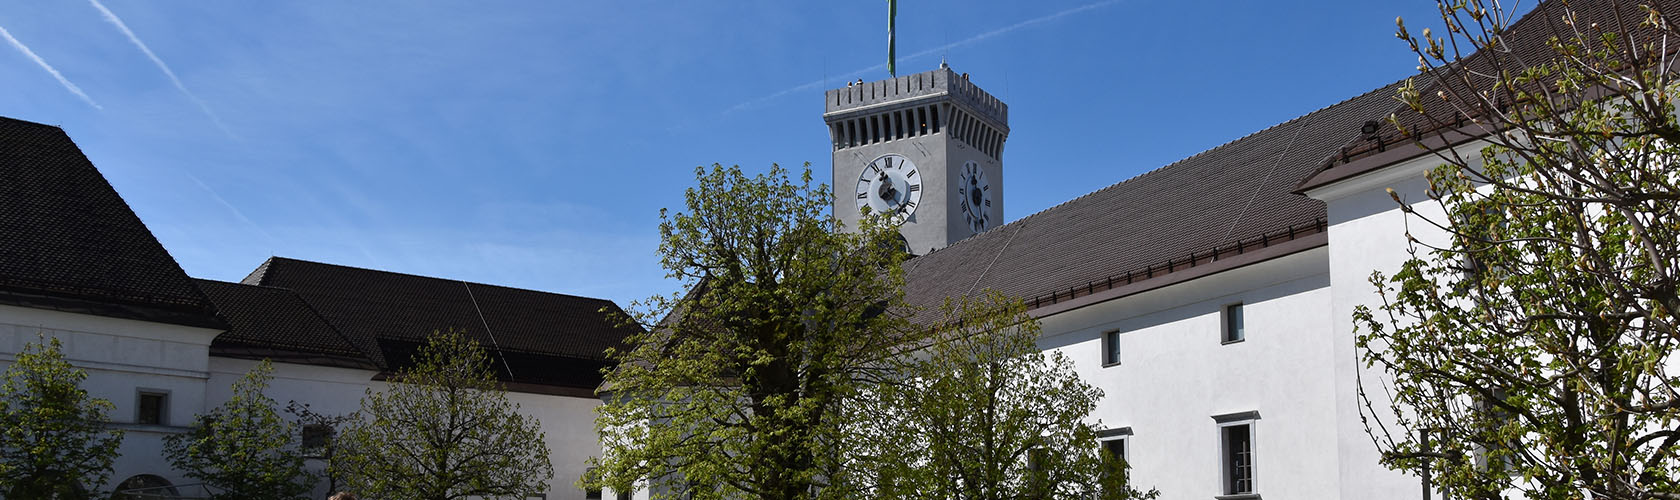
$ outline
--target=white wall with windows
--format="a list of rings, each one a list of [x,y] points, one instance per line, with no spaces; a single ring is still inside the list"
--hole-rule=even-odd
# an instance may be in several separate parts
[[[163,436],[184,431],[196,415],[229,399],[233,383],[256,365],[255,361],[209,356],[209,345],[219,330],[199,328],[38,309],[0,305],[0,371],[10,366],[26,343],[37,342],[38,333],[61,339],[67,359],[88,374],[83,386],[92,396],[112,401],[111,424],[125,433],[109,482],[96,488],[108,492],[130,478],[130,485],[173,484],[179,494],[194,495],[202,491],[184,486],[196,482],[171,469],[162,452]],[[514,392],[509,395],[523,413],[539,419],[555,472],[545,496],[550,500],[584,500],[585,492],[573,483],[584,472],[584,460],[599,453],[600,445],[593,428],[594,410],[600,403],[599,399]],[[283,408],[289,400],[310,404],[313,410],[327,415],[355,412],[366,389],[380,390],[386,383],[373,381],[374,371],[282,363],[277,363],[267,394]],[[328,492],[323,480],[314,495],[324,499]],[[311,466],[318,471],[322,463],[311,460]],[[163,403],[153,410],[151,402]]]
[[[114,405],[108,416],[112,426],[125,432],[109,483],[100,487],[107,490],[132,477],[151,474],[179,485],[181,478],[161,460],[163,436],[180,431],[206,404],[206,382],[209,377],[209,345],[219,330],[47,310],[0,305],[0,371],[9,367],[26,344],[39,342],[40,334],[59,339],[67,359],[88,374],[82,386],[92,396],[110,401]]]
[[[1327,248],[1320,247],[1256,264],[1042,318],[1044,329],[1043,348],[1060,350],[1076,362],[1079,375],[1105,392],[1093,418],[1112,431],[1104,439],[1122,439],[1135,486],[1160,488],[1166,498],[1241,498],[1338,499],[1339,441],[1333,359],[1346,353],[1336,352],[1332,338]],[[1382,471],[1374,460],[1354,466]]]
[[[519,405],[519,412],[539,420],[555,473],[545,493],[547,500],[583,500],[586,493],[573,483],[584,473],[584,461],[599,453],[600,445],[593,426],[595,408],[601,404],[600,399],[513,392],[509,392],[509,400]],[[374,371],[284,363],[275,363],[273,377],[266,393],[283,408],[291,401],[310,404],[313,411],[327,415],[349,414],[359,409],[359,403],[366,390],[381,391],[388,383],[373,380]],[[207,398],[213,406],[230,398],[233,383],[256,366],[257,361],[211,357]],[[324,498],[328,493],[324,479],[317,488],[317,497]],[[311,459],[310,467],[318,473],[324,462]]]

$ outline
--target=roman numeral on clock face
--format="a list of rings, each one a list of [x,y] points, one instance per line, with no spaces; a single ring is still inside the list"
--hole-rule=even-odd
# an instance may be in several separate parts
[[[909,185],[908,190],[912,192],[920,191],[921,189],[921,185],[919,184],[913,184]]]
[[[857,198],[860,199],[867,199],[868,197],[868,193],[866,192],[861,192],[857,193]]]

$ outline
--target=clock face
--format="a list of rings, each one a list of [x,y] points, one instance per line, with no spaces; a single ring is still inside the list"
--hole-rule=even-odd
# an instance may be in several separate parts
[[[879,157],[865,165],[858,180],[855,193],[859,209],[867,207],[875,213],[883,213],[892,214],[900,224],[912,215],[921,200],[922,184],[917,167],[907,157],[897,154],[888,154]]]
[[[984,170],[977,162],[969,161],[963,165],[958,178],[958,186],[956,192],[964,219],[975,233],[982,232],[993,225],[990,208],[992,204],[990,186]]]

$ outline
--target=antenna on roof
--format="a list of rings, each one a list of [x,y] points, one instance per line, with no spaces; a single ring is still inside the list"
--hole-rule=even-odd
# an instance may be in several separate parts
[[[468,282],[461,281],[468,294],[470,299],[480,320],[495,349],[497,354],[509,376],[509,381],[513,382],[514,374],[506,358],[506,353],[500,348],[499,343],[489,326],[476,299]]]

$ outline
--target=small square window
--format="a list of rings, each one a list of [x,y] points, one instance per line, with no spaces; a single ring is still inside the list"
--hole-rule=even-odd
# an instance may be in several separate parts
[[[168,394],[164,392],[140,391],[137,398],[137,413],[135,422],[139,424],[154,425],[167,425]]]
[[[1104,332],[1102,338],[1103,366],[1119,365],[1121,359],[1120,355],[1119,336],[1120,332],[1116,330]]]
[[[1240,342],[1245,339],[1244,322],[1244,305],[1240,303],[1225,306],[1222,317],[1222,324],[1223,328],[1222,339],[1222,343],[1229,343]]]
[[[301,434],[301,445],[306,456],[314,458],[324,458],[325,451],[334,433],[332,426],[321,424],[307,424],[302,427]]]

